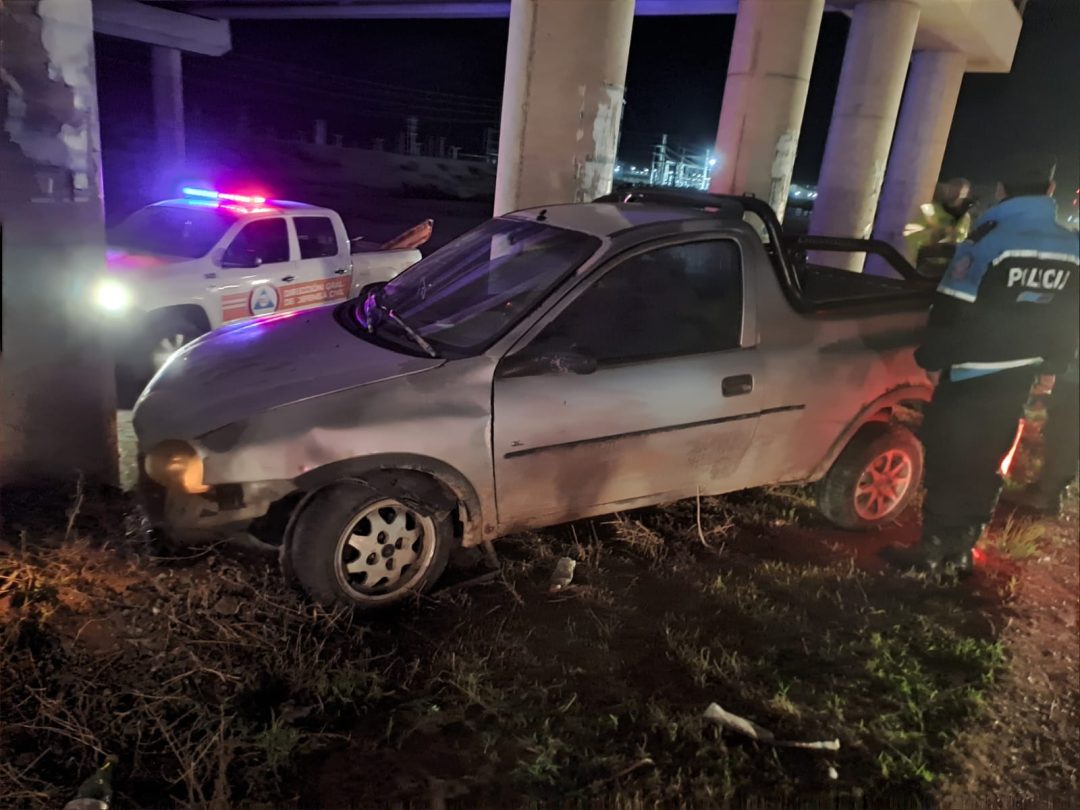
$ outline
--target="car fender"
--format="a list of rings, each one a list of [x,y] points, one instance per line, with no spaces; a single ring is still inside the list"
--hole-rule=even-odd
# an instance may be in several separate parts
[[[344,478],[369,478],[373,473],[388,474],[394,471],[409,471],[421,473],[437,481],[456,501],[462,508],[460,516],[464,529],[463,546],[479,545],[489,533],[483,530],[482,512],[479,497],[475,488],[465,475],[451,465],[434,458],[413,454],[385,453],[336,461],[306,472],[294,480],[297,488],[307,493],[293,514],[298,513],[312,493],[332,482]]]
[[[145,323],[150,324],[160,319],[176,315],[184,317],[194,325],[208,332],[214,328],[207,312],[202,304],[189,302],[169,305],[147,310],[143,316]]]
[[[845,429],[830,446],[828,452],[815,467],[807,481],[812,482],[818,480],[824,476],[857,432],[867,424],[877,421],[880,415],[903,403],[911,402],[928,403],[933,395],[933,388],[925,385],[903,385],[888,391],[861,408]]]

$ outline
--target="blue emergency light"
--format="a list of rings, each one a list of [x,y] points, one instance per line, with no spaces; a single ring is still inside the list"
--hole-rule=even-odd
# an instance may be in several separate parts
[[[266,204],[266,198],[261,196],[235,194],[219,192],[212,190],[189,187],[185,187],[181,190],[184,196],[218,201],[260,206]]]

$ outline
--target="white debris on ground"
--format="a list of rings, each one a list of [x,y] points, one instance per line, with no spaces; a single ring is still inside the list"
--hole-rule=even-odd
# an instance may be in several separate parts
[[[562,590],[571,584],[576,566],[576,561],[568,557],[561,557],[558,561],[550,579],[549,592],[557,592]]]
[[[716,703],[711,703],[703,714],[704,718],[724,728],[762,742],[777,746],[817,750],[837,751],[840,747],[839,739],[820,741],[793,741],[777,740],[773,732],[758,725],[747,719],[726,711]]]

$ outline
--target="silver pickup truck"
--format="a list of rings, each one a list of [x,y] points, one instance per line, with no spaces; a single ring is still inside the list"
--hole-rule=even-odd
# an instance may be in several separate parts
[[[832,522],[849,529],[874,528],[897,518],[921,485],[921,445],[896,417],[928,400],[933,386],[912,358],[932,291],[893,253],[898,279],[849,273],[805,262],[805,251],[889,252],[887,246],[856,240],[809,238],[786,242],[771,208],[754,198],[652,193],[516,212],[488,221],[387,282],[371,285],[347,303],[222,328],[179,350],[155,377],[135,408],[143,500],[154,522],[179,542],[198,542],[240,535],[278,544],[284,569],[316,600],[377,608],[427,588],[440,576],[453,547],[477,545],[506,534],[621,510],[772,484],[817,482],[820,509]]]

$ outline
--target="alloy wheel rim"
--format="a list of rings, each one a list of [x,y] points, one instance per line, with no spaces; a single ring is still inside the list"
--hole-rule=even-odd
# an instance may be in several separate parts
[[[163,337],[152,352],[152,359],[155,369],[160,369],[176,351],[183,347],[186,341],[183,334],[178,333],[170,337]]]
[[[861,519],[872,522],[877,522],[895,513],[898,507],[903,501],[911,486],[913,473],[913,464],[910,454],[900,449],[890,449],[874,457],[863,471],[856,483],[854,495],[854,505],[856,513]]]
[[[389,601],[418,581],[429,568],[434,557],[435,531],[433,520],[394,499],[385,499],[366,506],[352,518],[341,535],[337,544],[335,569],[339,583],[354,599],[367,602]]]

